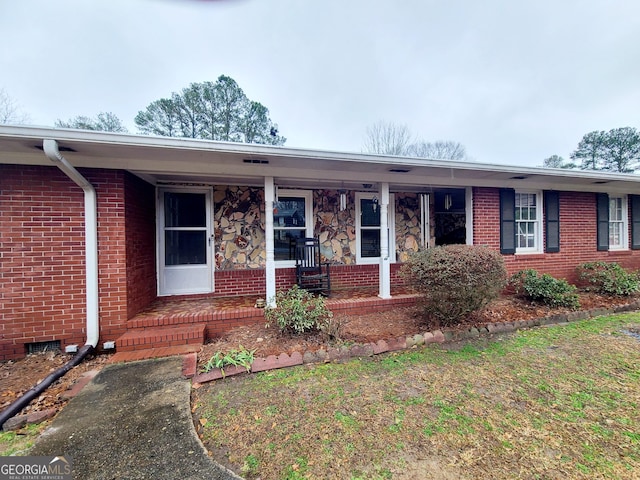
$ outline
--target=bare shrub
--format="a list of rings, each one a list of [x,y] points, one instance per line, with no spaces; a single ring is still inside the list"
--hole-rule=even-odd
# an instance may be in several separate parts
[[[422,250],[411,256],[403,266],[402,273],[409,284],[422,296],[424,312],[443,326],[454,325],[471,313],[480,309],[499,296],[506,283],[507,275],[503,260],[499,253],[486,247],[465,245],[449,245]]]

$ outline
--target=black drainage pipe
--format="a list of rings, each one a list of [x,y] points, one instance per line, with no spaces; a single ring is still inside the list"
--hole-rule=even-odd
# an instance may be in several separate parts
[[[84,358],[95,349],[92,345],[88,344],[83,346],[71,360],[61,367],[49,375],[42,381],[13,402],[4,410],[0,414],[0,429],[5,422],[17,414],[58,379],[65,375],[71,369],[81,363]]]

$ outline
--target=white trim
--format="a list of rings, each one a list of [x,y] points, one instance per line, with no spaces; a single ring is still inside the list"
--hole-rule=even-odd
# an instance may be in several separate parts
[[[395,228],[390,228],[389,223],[389,206],[390,202],[389,183],[382,183],[380,186],[380,231],[380,250],[381,254],[380,258],[379,277],[379,297],[385,299],[391,298],[390,287],[390,237],[395,237]],[[394,211],[394,206],[390,209]],[[385,231],[389,233],[385,235]]]
[[[305,199],[305,237],[314,237],[313,196],[313,190],[293,189],[277,189],[278,198],[287,197],[300,197]],[[295,267],[295,260],[275,260],[276,268],[288,268]],[[280,228],[273,224],[274,238],[275,236],[275,230],[291,230],[295,228]]]
[[[474,234],[473,211],[473,187],[465,187],[465,221],[466,243],[468,245],[474,245]]]
[[[276,267],[274,259],[274,243],[273,220],[273,213],[275,193],[274,181],[273,177],[265,177],[264,182],[265,212],[265,247],[266,251],[265,276],[265,282],[266,302],[271,307],[276,307],[276,302],[275,298],[276,292],[276,275],[275,271]]]
[[[517,247],[518,239],[517,233],[518,223],[516,219],[516,254],[536,254],[543,253],[543,231],[544,229],[542,211],[543,213],[543,196],[541,191],[535,190],[515,190],[515,195],[523,194],[528,195],[535,195],[536,201],[536,220],[527,220],[534,223],[534,238],[535,246],[532,248]],[[515,209],[519,208],[516,203]]]
[[[380,196],[378,192],[355,192],[356,214],[355,230],[356,238],[356,264],[380,264],[380,257],[361,257],[361,250],[360,246],[361,234],[361,214],[360,199],[372,199]],[[389,194],[388,223],[389,240],[388,244],[389,256],[389,260],[392,264],[396,262],[395,222],[395,194]],[[381,227],[371,227],[371,229],[376,229]]]
[[[431,246],[430,243],[431,238],[430,233],[431,229],[430,212],[430,193],[419,193],[420,215],[420,222],[421,244],[421,248],[428,248]]]
[[[57,140],[61,146],[70,149],[69,158],[76,167],[116,169],[125,169],[137,175],[147,175],[159,183],[171,176],[181,178],[188,183],[223,182],[227,179],[243,180],[252,185],[260,185],[265,176],[277,177],[279,184],[284,179],[295,179],[311,188],[350,181],[344,188],[356,190],[364,183],[388,182],[395,189],[420,191],[424,186],[466,186],[567,191],[582,191],[626,194],[637,190],[640,183],[640,175],[619,173],[502,165],[476,162],[437,160],[358,153],[335,152],[264,145],[248,144],[170,137],[160,137],[54,128],[21,126],[0,126],[0,164],[46,165],[50,162],[33,146],[45,139]],[[390,171],[394,165],[409,170],[408,174]],[[252,160],[266,163],[252,164]]]
[[[628,199],[627,195],[619,195],[609,194],[609,212],[611,207],[610,207],[612,199],[621,199],[622,229],[621,236],[622,244],[618,246],[612,246],[610,241],[611,237],[609,234],[609,251],[621,251],[629,249],[629,220]],[[609,232],[611,232],[611,218],[609,218]]]

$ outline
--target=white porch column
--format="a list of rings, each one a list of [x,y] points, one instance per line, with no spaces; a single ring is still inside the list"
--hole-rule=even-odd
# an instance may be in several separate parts
[[[265,274],[266,292],[266,301],[269,306],[275,306],[276,284],[274,244],[273,215],[275,192],[273,177],[265,177],[264,195],[265,197],[265,231],[266,253],[266,270]]]
[[[379,297],[385,299],[391,298],[390,287],[390,269],[389,246],[388,217],[389,195],[389,183],[382,183],[380,186],[380,201],[379,205],[380,211],[380,247],[381,253],[379,273]]]
[[[474,235],[473,212],[473,191],[472,187],[466,187],[465,192],[465,199],[466,237],[466,245],[474,245]]]

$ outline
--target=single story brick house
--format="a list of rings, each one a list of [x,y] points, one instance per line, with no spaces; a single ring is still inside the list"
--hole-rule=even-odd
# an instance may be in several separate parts
[[[626,174],[550,169],[337,152],[48,128],[0,126],[0,360],[23,356],[30,345],[57,340],[62,347],[83,341],[88,336],[109,343],[127,332],[127,322],[160,297],[178,296],[182,299],[249,295],[269,299],[295,282],[290,239],[318,236],[324,258],[332,264],[332,288],[375,287],[381,299],[391,298],[391,286],[401,281],[397,273],[402,262],[419,248],[452,243],[486,245],[502,252],[510,273],[529,267],[572,280],[576,264],[596,260],[616,261],[628,268],[640,269],[640,176]]]

